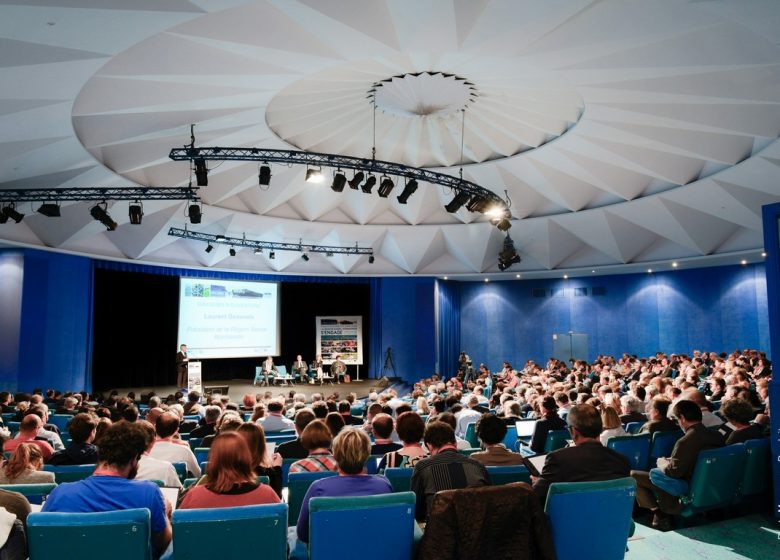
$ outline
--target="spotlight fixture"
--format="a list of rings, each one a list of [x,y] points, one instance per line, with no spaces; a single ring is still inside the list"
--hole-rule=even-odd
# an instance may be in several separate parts
[[[3,212],[4,208],[0,208],[0,224],[4,224],[7,223],[8,219],[8,216]]]
[[[188,213],[189,219],[191,224],[200,224],[202,217],[201,207],[197,204],[194,203],[189,205],[188,209]]]
[[[16,223],[20,223],[24,217],[24,215],[16,210],[14,202],[9,204],[2,209],[3,219],[1,223],[6,223],[8,219],[12,219]]]
[[[275,258],[275,253],[276,252],[272,251],[269,254],[269,259],[274,260]]]
[[[498,256],[498,267],[500,271],[504,271],[511,267],[513,264],[521,262],[521,257],[516,251],[513,241],[508,233],[504,240],[503,247]]]
[[[368,260],[369,264],[373,264],[375,262],[375,258],[373,254],[370,254]]]
[[[485,208],[488,203],[487,199],[478,195],[474,195],[469,201],[466,205],[466,209],[470,212],[484,212]]]
[[[383,198],[387,198],[394,187],[394,184],[391,178],[384,176],[381,181],[378,191],[378,195]]]
[[[329,251],[325,253],[325,256],[328,257],[333,257],[334,255],[334,253]]]
[[[324,181],[324,177],[320,169],[309,168],[306,172],[306,182],[313,183],[320,183]]]
[[[333,178],[332,184],[331,185],[331,189],[335,192],[343,192],[344,188],[347,181],[346,177],[341,171],[337,171]]]
[[[418,187],[418,182],[414,179],[410,179],[412,180],[408,180],[401,194],[396,198],[400,204],[406,204],[410,196],[416,191]]]
[[[131,224],[135,225],[139,225],[142,223],[143,211],[143,207],[141,201],[136,201],[129,205],[129,219]]]
[[[208,186],[208,170],[206,166],[205,160],[202,158],[197,158],[194,160],[196,179],[198,186]]]
[[[365,175],[362,171],[358,171],[349,182],[350,189],[357,190],[360,185],[363,181],[365,177]]]
[[[60,205],[50,202],[48,203],[42,203],[40,207],[37,210],[37,212],[45,216],[50,217],[61,217]]]
[[[259,168],[259,172],[258,177],[260,187],[261,186],[267,186],[270,184],[271,176],[271,170],[268,165],[264,165]]]
[[[229,250],[229,255],[232,257],[236,256],[236,252],[235,248],[231,246],[231,247]]]
[[[493,218],[490,220],[492,224],[496,226],[500,231],[505,232],[509,230],[512,226],[511,222],[505,217],[499,218]]]
[[[103,202],[95,205],[90,209],[90,213],[93,218],[98,221],[106,227],[108,231],[114,231],[118,226],[116,222],[111,218],[107,211],[107,203]]]
[[[206,253],[209,253],[213,251],[214,247],[209,242],[205,250]]]
[[[257,255],[262,254],[263,250],[262,248],[257,248],[254,250],[254,254]]]
[[[361,190],[365,193],[370,195],[373,188],[377,181],[376,177],[372,175],[371,174],[361,188]]]
[[[445,206],[446,212],[454,213],[458,211],[469,199],[471,195],[467,192],[463,191],[458,191],[452,200]]]
[[[308,262],[310,258],[309,258],[308,254],[304,253],[301,256],[302,259],[306,262]]]

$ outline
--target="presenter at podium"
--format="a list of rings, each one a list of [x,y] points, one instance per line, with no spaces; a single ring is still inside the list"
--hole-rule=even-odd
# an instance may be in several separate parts
[[[331,366],[331,375],[337,378],[337,383],[340,384],[341,378],[345,375],[346,371],[346,365],[341,359],[340,355],[336,355],[334,360]]]
[[[182,344],[179,351],[176,356],[177,378],[177,388],[187,388],[188,359],[187,348],[186,344]]]

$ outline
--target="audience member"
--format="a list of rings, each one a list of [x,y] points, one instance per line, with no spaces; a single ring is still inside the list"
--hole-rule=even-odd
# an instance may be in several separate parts
[[[222,412],[220,406],[210,405],[205,407],[203,422],[201,425],[193,429],[190,433],[190,438],[204,438],[207,436],[214,435],[217,422]]]
[[[185,462],[188,473],[188,476],[197,477],[201,476],[201,469],[192,451],[187,443],[182,444],[174,441],[174,436],[178,434],[179,426],[179,418],[175,413],[169,412],[165,412],[157,418],[155,429],[156,427],[157,438],[149,454],[151,457],[172,463]]]
[[[331,471],[336,472],[338,469],[338,465],[335,459],[329,450],[333,439],[329,427],[321,420],[312,420],[304,429],[301,436],[301,443],[308,453],[307,457],[299,460],[290,465],[289,473],[304,472]]]
[[[41,418],[33,413],[23,418],[20,425],[20,430],[16,438],[6,441],[3,446],[4,452],[14,452],[17,447],[23,443],[30,443],[39,447],[41,455],[45,461],[49,460],[54,453],[52,446],[46,441],[36,439],[43,422]]]
[[[726,445],[738,443],[743,443],[751,439],[757,439],[765,437],[765,430],[763,425],[751,423],[755,415],[755,411],[749,402],[741,399],[731,399],[724,402],[720,410],[721,415],[733,426],[733,431],[727,434]]]
[[[55,477],[53,472],[47,472],[42,470],[44,463],[44,459],[39,447],[30,442],[25,442],[17,445],[15,450],[11,456],[5,463],[0,471],[0,484],[26,484],[49,483],[55,482]]]
[[[68,432],[71,438],[71,442],[66,449],[56,452],[47,463],[59,466],[68,465],[97,464],[98,450],[97,446],[93,443],[96,435],[97,421],[91,414],[81,413],[74,416],[68,425]]]
[[[283,459],[293,458],[300,459],[307,457],[308,452],[303,446],[301,442],[301,435],[306,426],[315,419],[314,413],[309,409],[305,408],[298,411],[295,416],[294,424],[297,436],[295,440],[285,442],[279,445],[277,449]]]
[[[261,426],[253,423],[244,423],[238,428],[237,433],[244,438],[250,451],[252,471],[258,476],[267,476],[269,479],[269,484],[281,499],[282,493],[282,465],[283,461],[282,456],[278,453],[273,453],[269,458],[267,445],[264,432]]]
[[[541,399],[540,406],[541,417],[536,423],[532,437],[530,446],[532,451],[538,455],[544,452],[547,436],[550,431],[567,429],[567,424],[558,413],[558,408],[554,397],[549,396]]]
[[[618,437],[627,435],[627,433],[622,426],[619,415],[614,408],[610,406],[604,406],[601,411],[602,429],[600,436],[600,440],[602,445],[606,446],[608,441],[611,437]]]
[[[507,449],[503,442],[508,430],[506,424],[494,414],[486,413],[478,420],[476,427],[476,433],[486,451],[472,453],[470,457],[486,466],[499,466],[518,465],[523,463],[522,456]]]
[[[379,469],[383,469],[387,467],[414,467],[420,459],[427,457],[428,453],[421,443],[425,428],[425,424],[420,416],[414,412],[404,412],[398,416],[396,423],[396,430],[398,435],[402,442],[402,448],[393,451],[387,452],[379,464]]]
[[[392,441],[392,435],[394,427],[393,418],[389,415],[381,413],[374,416],[372,423],[372,430],[374,438],[374,443],[371,447],[371,455],[383,455],[401,449],[403,446]]]
[[[284,402],[277,400],[272,400],[267,403],[267,410],[268,414],[263,418],[261,418],[258,422],[263,428],[266,433],[275,432],[294,429],[294,422],[284,416]]]
[[[333,438],[335,437],[346,425],[342,416],[336,412],[329,412],[325,419],[325,422],[330,430]]]
[[[170,461],[155,458],[150,455],[150,452],[154,446],[156,434],[154,426],[144,420],[136,422],[142,430],[145,436],[146,446],[144,451],[138,463],[138,467],[135,479],[139,480],[162,481],[165,487],[181,488],[182,484],[175,468]]]
[[[648,433],[652,436],[655,432],[672,431],[679,429],[678,425],[668,415],[669,409],[671,402],[668,398],[659,395],[653,398],[648,405],[648,422],[645,423],[640,430],[640,433]]]

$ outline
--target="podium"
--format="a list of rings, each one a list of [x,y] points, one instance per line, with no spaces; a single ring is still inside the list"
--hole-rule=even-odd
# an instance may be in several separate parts
[[[187,386],[188,392],[197,391],[202,394],[201,361],[189,361],[187,365]]]

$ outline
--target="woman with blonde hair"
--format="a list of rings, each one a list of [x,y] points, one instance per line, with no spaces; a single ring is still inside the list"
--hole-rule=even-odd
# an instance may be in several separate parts
[[[44,462],[43,456],[39,447],[31,443],[20,443],[11,456],[5,463],[0,471],[0,484],[22,484],[55,483],[55,477],[53,472],[47,472],[42,470]]]
[[[362,496],[392,493],[392,487],[387,478],[383,476],[366,474],[366,463],[370,456],[371,444],[369,437],[363,430],[357,427],[350,426],[343,429],[333,441],[333,454],[338,464],[338,476],[324,478],[314,481],[304,497],[297,524],[297,532],[299,540],[303,542],[308,542],[309,532],[309,500],[314,497],[357,496]]]
[[[426,415],[430,414],[430,409],[427,401],[424,396],[418,396],[416,403],[416,412],[421,415]]]
[[[601,442],[605,447],[609,438],[627,435],[621,424],[620,419],[617,412],[613,406],[604,405],[601,410],[602,428],[602,432],[600,436]]]
[[[251,457],[251,464],[253,472],[259,476],[268,476],[270,485],[281,499],[282,494],[282,465],[283,459],[279,453],[274,453],[270,459],[267,453],[267,446],[264,431],[260,425],[252,423],[244,423],[238,428],[237,433],[244,438],[248,446]]]
[[[188,490],[179,507],[183,509],[212,508],[279,503],[280,499],[269,485],[257,484],[255,474],[252,470],[252,458],[248,445],[242,436],[234,432],[227,432],[216,437],[211,447],[206,478]]]

